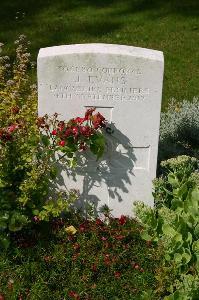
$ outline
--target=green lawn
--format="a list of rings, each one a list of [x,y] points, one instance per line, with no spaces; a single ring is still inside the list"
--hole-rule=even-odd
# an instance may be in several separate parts
[[[21,32],[26,34],[32,43],[31,50],[35,59],[40,47],[44,47],[65,44],[98,42],[124,44],[155,49],[163,51],[165,56],[165,70],[163,99],[164,107],[173,96],[180,101],[186,98],[191,100],[195,96],[199,95],[198,88],[199,46],[199,0],[193,0],[95,0],[14,0],[1,0],[0,13],[0,41],[7,44],[11,51],[12,43]]]

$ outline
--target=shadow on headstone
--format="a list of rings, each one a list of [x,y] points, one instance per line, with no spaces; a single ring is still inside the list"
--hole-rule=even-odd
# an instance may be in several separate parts
[[[92,190],[99,187],[99,191],[102,184],[106,185],[109,199],[113,199],[118,202],[122,202],[122,195],[129,192],[126,184],[132,184],[129,175],[134,175],[133,170],[136,160],[132,145],[129,139],[119,130],[112,124],[111,125],[112,134],[105,133],[105,137],[106,143],[104,155],[97,161],[93,154],[88,150],[78,155],[78,166],[74,169],[69,169],[64,160],[57,162],[58,170],[58,175],[56,180],[53,185],[58,189],[62,188],[63,189],[68,190],[67,184],[65,178],[78,183],[78,176],[83,176],[83,185],[79,192],[79,197],[75,205],[85,216],[86,216],[88,207],[92,207],[92,210],[96,216],[104,204],[108,204],[104,198],[102,202],[102,198],[107,196],[102,193],[99,195]]]

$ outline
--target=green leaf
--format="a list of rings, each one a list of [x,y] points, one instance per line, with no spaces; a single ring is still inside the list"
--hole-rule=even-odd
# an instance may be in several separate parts
[[[190,213],[191,214],[196,216],[197,214],[198,216],[199,210],[199,192],[198,188],[193,188],[195,189],[190,189],[186,199],[184,203],[185,211]]]
[[[9,218],[9,214],[6,212],[5,212],[1,214],[0,217],[0,229],[6,229],[7,227],[8,220]]]
[[[105,147],[105,140],[103,135],[99,133],[94,135],[91,138],[90,149],[93,154],[97,156],[97,160],[103,155]]]
[[[181,263],[182,259],[182,255],[179,253],[175,253],[174,256],[174,260],[177,264]]]
[[[188,250],[186,253],[185,251],[182,255],[182,259],[184,264],[190,263],[189,262],[191,259],[191,254],[187,252],[189,252]]]
[[[183,196],[185,196],[187,192],[188,188],[187,190],[187,182],[185,182],[179,189],[178,193],[178,197],[183,198]]]
[[[199,240],[199,224],[197,224],[194,230],[195,237],[196,236]]]
[[[30,144],[33,146],[37,146],[39,142],[38,136],[32,135],[29,140]]]
[[[199,202],[199,188],[196,187],[195,190],[194,188],[191,194],[191,197],[192,201],[197,202],[195,203]]]
[[[17,231],[21,230],[24,226],[26,223],[27,225],[27,218],[23,215],[19,213],[16,212],[15,214],[14,212],[9,222],[9,230],[14,232]]]
[[[32,158],[31,157],[27,157],[26,160],[26,162],[31,163],[32,162]]]
[[[44,145],[45,147],[46,145],[46,147],[50,145],[50,142],[48,136],[45,135],[41,135],[41,140]]]
[[[177,178],[173,173],[169,173],[168,178],[168,182],[174,187],[178,187],[179,186],[179,182]]]
[[[35,209],[32,211],[33,215],[37,215],[36,216],[39,214],[39,210]]]
[[[173,200],[172,198],[171,209],[173,210],[180,209],[178,208],[183,208],[183,201],[178,198],[174,198]]]
[[[194,241],[192,245],[192,247],[193,251],[198,253],[199,255],[199,240],[195,241]]]
[[[171,259],[170,255],[167,253],[164,255],[166,261],[170,261]]]
[[[163,224],[162,229],[163,233],[166,235],[171,236],[169,237],[174,237],[177,233],[177,231],[173,229],[170,225],[166,224]]]
[[[193,239],[192,236],[193,235],[189,232],[188,231],[188,236],[186,240],[189,244],[191,244]]]
[[[152,237],[145,231],[144,230],[141,234],[142,239],[143,239],[147,241],[151,241],[152,239]]]
[[[9,239],[3,236],[0,236],[0,244],[1,248],[6,249],[4,250],[8,249],[8,248],[10,244],[10,243]]]
[[[199,253],[196,252],[195,256],[196,258],[196,269],[199,274]]]
[[[178,233],[175,235],[175,242],[181,242],[182,240],[182,234]]]

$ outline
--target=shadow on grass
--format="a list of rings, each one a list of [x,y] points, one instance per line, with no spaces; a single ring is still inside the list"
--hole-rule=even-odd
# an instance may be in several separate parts
[[[0,9],[0,42],[6,44],[5,49],[8,55],[13,56],[13,41],[22,33],[26,34],[31,43],[31,55],[35,61],[39,48],[57,45],[81,43],[110,43],[123,44],[155,49],[164,51],[167,63],[165,77],[165,87],[164,97],[168,99],[174,96],[178,99],[191,98],[198,94],[197,85],[197,76],[195,75],[197,71],[197,36],[199,25],[198,19],[196,17],[199,13],[199,0],[99,0],[1,0]],[[173,79],[177,75],[176,84]],[[187,74],[191,74],[191,80]]]
[[[62,13],[63,11],[78,10],[82,7],[87,7],[104,8],[116,5],[118,5],[121,7],[125,7],[127,12],[133,12],[149,10],[159,10],[165,9],[165,12],[170,13],[174,13],[181,14],[186,16],[190,15],[196,16],[199,12],[199,0],[166,0],[168,1],[162,0],[66,0],[68,1],[59,0],[53,1],[55,0],[39,0],[35,2],[35,0],[15,0],[13,1],[1,0],[1,8],[0,12],[1,22],[5,20],[9,20],[10,17],[15,16],[16,13],[22,11],[26,12],[30,16],[34,15],[38,13],[42,10],[47,10],[51,6],[57,8],[57,12]]]
[[[180,14],[183,16],[197,16],[199,12],[199,1],[197,0],[188,0],[190,1],[184,0],[166,0],[168,1],[162,0],[137,0],[133,1],[129,0],[129,5],[127,11],[126,9],[126,13],[134,13],[146,11],[154,11],[154,13],[158,15],[159,12],[162,17],[162,12],[164,15],[175,14]]]
[[[90,39],[96,39],[112,33],[116,31],[120,31],[124,25],[124,20],[120,16],[128,16],[142,12],[146,12],[146,18],[156,18],[173,14],[180,14],[184,16],[196,16],[199,12],[199,1],[197,0],[133,0],[60,0],[39,0],[35,2],[35,0],[17,0],[13,1],[1,0],[0,23],[1,38],[2,42],[10,42],[10,37],[15,34],[24,33],[28,34],[34,41],[34,45],[38,44],[34,39],[40,39],[39,44],[41,47],[41,40],[43,46],[47,46],[64,43],[76,43],[76,39],[80,43]]]

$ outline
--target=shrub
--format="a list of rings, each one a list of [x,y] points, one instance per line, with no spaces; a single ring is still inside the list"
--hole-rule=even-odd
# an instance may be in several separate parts
[[[192,102],[184,101],[180,103],[175,103],[175,101],[172,101],[168,108],[167,112],[163,112],[161,115],[160,133],[159,152],[159,161],[161,161],[179,155],[185,154],[193,156],[199,157],[199,98],[194,98]]]
[[[104,146],[104,139],[100,129],[105,126],[105,118],[99,113],[94,113],[94,108],[89,109],[83,118],[78,117],[67,122],[58,120],[58,114],[51,117],[47,116],[37,118],[37,106],[36,87],[31,85],[28,71],[30,64],[25,37],[22,35],[16,43],[16,59],[12,64],[8,56],[0,56],[0,98],[1,102],[0,107],[0,245],[7,247],[9,243],[9,233],[21,230],[25,226],[30,225],[41,220],[49,221],[49,218],[56,217],[63,211],[67,211],[71,203],[75,201],[78,194],[74,191],[65,192],[60,191],[56,192],[55,185],[57,173],[57,163],[65,158],[64,163],[71,167],[76,165],[76,152],[83,151],[88,147],[94,155],[98,158],[103,154]]]
[[[198,299],[199,295],[199,213],[199,182],[198,163],[197,159],[186,156],[181,156],[176,158],[170,159],[161,163],[161,165],[165,170],[164,175],[159,179],[155,179],[155,185],[154,196],[156,204],[156,209],[150,208],[141,203],[136,203],[136,214],[146,228],[141,235],[145,240],[156,241],[160,247],[164,250],[164,259],[163,264],[157,275],[161,292],[165,299]],[[170,293],[169,297],[164,295]]]

